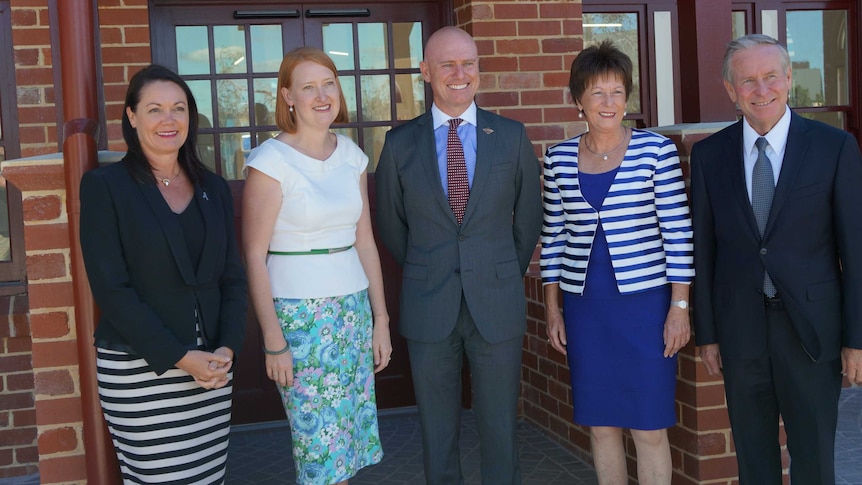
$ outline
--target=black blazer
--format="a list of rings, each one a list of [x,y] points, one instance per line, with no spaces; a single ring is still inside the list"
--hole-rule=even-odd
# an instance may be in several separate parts
[[[738,122],[694,145],[691,157],[693,222],[696,277],[694,288],[695,339],[698,345],[718,343],[723,358],[752,358],[762,355],[766,347],[765,310],[761,293],[764,269],[768,270],[804,348],[813,362],[838,358],[841,347],[862,348],[862,161],[857,143],[848,133],[793,113],[783,162],[764,236],[759,235],[745,184],[742,148],[742,121]]]
[[[195,314],[198,308],[206,348],[211,351],[223,345],[239,352],[244,336],[247,305],[247,283],[236,240],[231,192],[226,181],[209,171],[195,187],[195,197],[201,209],[206,229],[205,241],[198,267],[193,268],[178,220],[154,184],[144,184],[134,180],[126,166],[133,155],[127,154],[122,161],[86,173],[81,180],[81,220],[80,235],[84,261],[93,295],[102,313],[95,334],[97,345],[133,353],[144,358],[155,372],[160,374],[173,367],[189,349],[196,349]]]

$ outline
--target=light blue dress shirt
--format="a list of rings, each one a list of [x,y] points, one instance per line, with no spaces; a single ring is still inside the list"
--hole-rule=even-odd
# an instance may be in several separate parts
[[[477,156],[477,137],[476,133],[477,123],[477,111],[476,104],[472,103],[468,109],[458,117],[464,120],[459,126],[457,132],[462,143],[464,152],[469,186],[472,188]],[[447,163],[447,140],[449,127],[448,122],[453,118],[440,111],[435,104],[431,107],[438,166],[444,193],[448,198]]]

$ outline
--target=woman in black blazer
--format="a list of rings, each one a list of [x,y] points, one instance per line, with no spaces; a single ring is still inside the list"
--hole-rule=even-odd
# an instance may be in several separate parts
[[[95,334],[100,401],[115,445],[125,483],[223,483],[230,421],[233,357],[242,345],[247,310],[247,286],[234,229],[231,192],[223,179],[204,168],[196,148],[197,108],[189,87],[179,76],[163,66],[151,65],[133,76],[127,92],[122,126],[128,152],[120,162],[85,173],[81,183],[81,243],[90,285],[101,314]]]

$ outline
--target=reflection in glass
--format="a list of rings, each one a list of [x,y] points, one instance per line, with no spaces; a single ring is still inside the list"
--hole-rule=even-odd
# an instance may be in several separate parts
[[[424,81],[421,74],[395,74],[395,87],[396,91],[395,96],[397,120],[409,120],[425,112],[425,100]]]
[[[11,261],[11,245],[10,238],[9,215],[7,194],[6,185],[6,179],[0,176],[0,261]]]
[[[254,91],[253,96],[255,111],[255,126],[268,126],[275,125],[275,112],[277,92],[277,78],[265,78],[261,79],[254,79]]]
[[[389,75],[368,75],[360,77],[361,85],[361,98],[362,122],[377,121],[387,121],[391,120],[391,107]]]
[[[227,25],[225,26],[214,26],[213,29],[216,73],[247,73],[245,38],[245,26],[239,25]]]
[[[811,10],[809,11],[788,11],[786,25],[787,45],[792,64],[792,87],[790,99],[790,105],[794,107],[810,107],[844,105],[849,105],[848,40],[847,10]]]
[[[355,70],[354,57],[354,50],[352,30],[352,24],[348,23],[337,23],[335,24],[325,24],[322,26],[323,44],[323,49],[333,60],[338,70]]]
[[[747,34],[746,21],[746,11],[732,11],[732,39],[737,39]]]
[[[247,85],[247,80],[221,79],[217,81],[217,92],[219,127],[249,126],[249,116],[248,112],[249,108]]]
[[[819,112],[815,113],[809,112],[796,112],[805,118],[810,119],[817,120],[842,130],[846,130],[845,121],[845,113],[841,112]]]
[[[385,139],[385,134],[390,130],[390,126],[380,126],[378,127],[373,127],[363,128],[364,146],[364,151],[369,158],[369,162],[367,171],[370,173],[376,172],[376,167]]]
[[[341,128],[332,128],[331,131],[345,136],[349,138],[354,141],[357,145],[359,144],[358,137],[358,133],[356,128],[343,127]]]
[[[6,160],[5,155],[5,147],[1,146],[0,147],[0,161],[4,161]]]
[[[210,53],[209,49],[207,27],[205,26],[179,26],[175,28],[178,72],[181,75],[210,74]]]
[[[421,22],[398,22],[392,24],[393,35],[394,67],[398,69],[418,69],[423,56],[422,52],[423,48],[422,43],[422,31]]]
[[[260,146],[264,142],[269,139],[276,137],[280,132],[278,131],[268,131],[264,132],[260,132],[256,133],[256,146]]]
[[[220,135],[220,151],[222,166],[221,176],[227,180],[236,180],[243,179],[242,170],[245,160],[251,149],[251,135],[248,133],[226,133]]]
[[[215,151],[214,144],[214,135],[207,133],[198,134],[198,149],[201,160],[208,168],[214,172],[216,171]]]
[[[350,122],[358,121],[357,118],[357,102],[355,80],[355,76],[339,76],[339,82],[346,101],[347,106],[343,108],[348,109],[348,118]]]
[[[584,48],[597,44],[606,39],[612,40],[617,48],[629,56],[633,64],[633,82],[632,91],[627,102],[627,112],[632,113],[641,113],[639,58],[638,13],[583,13]]]
[[[207,80],[192,80],[187,83],[195,99],[198,109],[199,117],[204,117],[199,119],[199,128],[207,128],[212,127],[213,115],[212,96],[211,83]],[[203,118],[207,119],[204,122]]]
[[[282,40],[282,31],[280,25],[254,25],[250,27],[252,58],[252,72],[256,73],[267,72],[278,72],[284,54]]]
[[[388,66],[388,56],[386,24],[380,23],[357,23],[358,35],[360,69],[368,70],[375,69],[386,69]]]

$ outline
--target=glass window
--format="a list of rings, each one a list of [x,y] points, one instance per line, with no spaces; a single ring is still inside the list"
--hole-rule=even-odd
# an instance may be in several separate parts
[[[631,58],[633,65],[633,87],[627,103],[627,113],[641,113],[641,84],[639,63],[640,51],[637,13],[583,13],[584,48],[595,45],[606,39],[612,40],[616,46]]]
[[[787,11],[786,33],[788,49],[792,64],[792,87],[790,105],[796,107],[815,107],[845,105],[849,105],[849,65],[847,27],[847,12],[843,10],[812,10],[808,11]]]
[[[747,35],[746,11],[732,11],[732,39],[737,39],[746,35]]]

